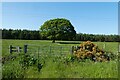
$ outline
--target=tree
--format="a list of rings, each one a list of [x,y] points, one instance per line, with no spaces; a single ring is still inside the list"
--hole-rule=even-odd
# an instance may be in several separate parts
[[[58,19],[53,19],[46,21],[42,26],[41,24],[40,30],[42,37],[47,37],[48,39],[52,39],[53,41],[52,42],[54,43],[56,39],[63,40],[74,40],[76,35],[76,31],[75,31],[73,26],[70,22],[69,20],[62,18],[56,18]]]

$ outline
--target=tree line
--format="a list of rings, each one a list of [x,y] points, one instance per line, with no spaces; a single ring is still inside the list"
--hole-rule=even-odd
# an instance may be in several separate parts
[[[51,39],[45,36],[41,35],[41,32],[38,30],[24,30],[16,29],[18,30],[8,29],[2,29],[2,39],[13,39],[28,40],[51,40]],[[77,41],[87,41],[88,40],[92,41],[96,41],[105,42],[103,41],[108,42],[119,42],[120,40],[120,35],[107,35],[93,34],[78,33],[77,33],[75,38],[72,40]],[[69,37],[69,35],[67,38],[63,39],[56,38],[56,40],[70,40]]]
[[[14,39],[27,40],[40,40],[41,38],[39,31],[33,30],[19,30],[21,29],[17,30],[19,29],[15,30],[11,29],[7,30],[8,29],[3,29],[2,32],[2,39]]]
[[[76,40],[79,41],[79,40],[84,41],[91,40],[89,41],[94,41],[107,42],[120,42],[120,35],[109,35],[95,34],[84,34],[86,33],[82,34],[84,33],[78,33],[80,34],[76,34]]]

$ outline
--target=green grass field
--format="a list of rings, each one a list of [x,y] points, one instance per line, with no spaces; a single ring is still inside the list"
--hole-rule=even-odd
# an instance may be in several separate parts
[[[3,57],[8,56],[11,54],[9,52],[9,45],[18,46],[22,47],[22,49],[25,44],[28,44],[29,50],[27,54],[29,54],[34,55],[37,59],[38,57],[38,53],[43,56],[39,56],[39,59],[40,63],[43,59],[45,62],[40,72],[38,72],[37,64],[33,65],[34,66],[29,66],[28,68],[24,70],[19,63],[20,59],[21,61],[21,55],[14,60],[7,61],[4,65],[3,63],[3,76],[6,77],[15,77],[13,76],[19,77],[32,78],[117,78],[118,76],[118,65],[117,60],[113,60],[109,62],[94,62],[90,61],[80,62],[76,61],[72,62],[64,63],[66,57],[69,57],[70,53],[70,47],[72,46],[76,46],[80,44],[74,44],[73,45],[73,41],[56,41],[57,43],[50,43],[53,41],[43,40],[2,40],[2,55]],[[116,42],[93,42],[96,44],[102,49],[104,44],[105,44],[105,48],[103,48],[107,51],[113,52],[113,53],[117,54],[118,47],[118,43]],[[62,57],[55,57],[54,55],[56,54],[60,56],[62,54],[59,53],[66,53],[66,54],[61,56]],[[81,41],[74,41],[74,42],[79,43],[83,42]],[[49,51],[50,47],[49,46],[55,47],[50,50]],[[13,53],[11,55],[15,55],[18,53]],[[65,42],[62,44],[58,43],[59,42]],[[42,57],[46,55],[44,54],[49,55],[46,57]],[[47,46],[45,47],[40,47],[42,46]],[[50,54],[48,53],[53,53],[55,54]],[[65,43],[70,43],[68,44],[64,44]],[[23,52],[19,53],[22,54]],[[62,48],[62,49],[60,48],[61,46]],[[52,50],[53,49],[55,50]],[[61,59],[58,59],[59,58]]]

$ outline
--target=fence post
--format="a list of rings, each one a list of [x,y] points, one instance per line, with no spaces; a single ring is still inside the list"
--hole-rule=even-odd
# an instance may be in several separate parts
[[[18,46],[16,47],[18,54],[20,51],[20,47]]]
[[[40,48],[38,46],[38,64],[39,62],[39,50]]]
[[[50,47],[50,55],[51,53],[51,45]]]
[[[118,47],[118,51],[120,54],[120,43]]]
[[[12,53],[12,45],[9,45],[9,52]]]
[[[71,54],[73,54],[74,50],[74,46],[72,46],[71,49]]]
[[[62,46],[60,46],[60,53],[62,56]]]
[[[106,45],[104,42],[103,47],[104,50],[106,46]]]
[[[27,53],[27,46],[29,45],[24,45],[24,53]]]

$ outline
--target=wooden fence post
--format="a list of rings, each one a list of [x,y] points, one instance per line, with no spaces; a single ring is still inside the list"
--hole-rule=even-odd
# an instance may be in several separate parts
[[[27,46],[29,45],[24,45],[24,53],[27,53]]]
[[[104,50],[106,46],[106,45],[104,42],[103,47]]]
[[[9,45],[9,53],[12,54],[12,52],[19,52],[17,53],[21,52],[21,47],[17,46],[15,46]]]
[[[62,54],[62,46],[60,46],[60,54]]]
[[[74,50],[74,46],[72,46],[71,49],[71,54],[73,54]]]
[[[51,53],[51,46],[49,47],[50,49],[50,55]]]
[[[12,45],[9,45],[9,51],[11,55],[12,52]]]
[[[18,46],[16,47],[18,54],[20,51],[20,47]]]
[[[119,43],[118,51],[120,54],[120,45]]]

